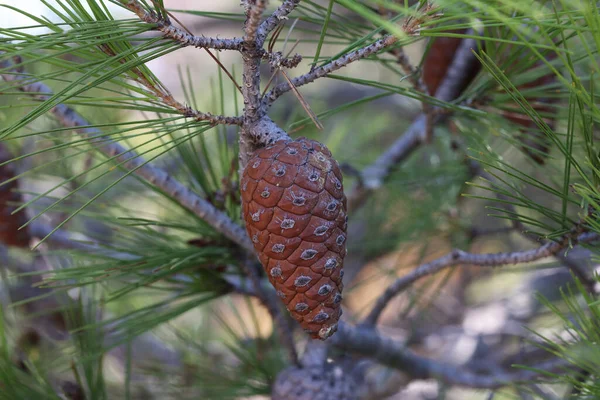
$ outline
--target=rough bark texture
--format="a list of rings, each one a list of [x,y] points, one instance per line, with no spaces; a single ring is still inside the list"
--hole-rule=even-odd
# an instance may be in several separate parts
[[[246,166],[241,183],[244,217],[248,233],[271,282],[290,313],[313,338],[325,339],[335,332],[341,312],[342,270],[343,260],[346,254],[346,230],[347,226],[346,203],[339,166],[327,148],[320,143],[302,138],[296,141],[278,141],[273,145],[257,151]]]
[[[352,400],[358,400],[356,379],[350,374],[346,374],[341,367],[334,365],[332,366],[324,366],[323,369],[290,367],[279,374],[273,387],[272,400],[331,400],[335,399]]]
[[[272,387],[272,400],[327,400],[331,399],[358,400],[364,398],[363,391],[359,390],[363,380],[355,367],[350,364],[328,360],[328,346],[321,342],[313,341],[308,344],[302,357],[301,365],[288,367],[279,374]]]

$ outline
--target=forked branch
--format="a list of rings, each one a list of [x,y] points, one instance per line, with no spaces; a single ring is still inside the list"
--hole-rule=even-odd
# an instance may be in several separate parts
[[[346,66],[355,61],[368,57],[377,53],[386,48],[391,46],[397,42],[399,38],[389,35],[365,47],[354,51],[347,54],[320,67],[314,69],[309,72],[291,80],[292,84],[297,87],[313,82],[317,79],[324,77]],[[271,89],[264,97],[262,101],[262,106],[264,112],[282,95],[292,89],[290,83],[284,82]]]
[[[385,49],[389,49],[398,42],[398,37],[391,35],[386,35],[381,39],[367,46],[346,54],[320,67],[313,69],[309,72],[277,86],[267,93],[262,101],[262,111],[266,113],[266,111],[278,97],[292,89],[292,85],[296,87],[304,85],[312,82],[346,66],[353,62],[373,55]],[[430,14],[435,8],[428,4],[421,11],[420,17],[408,17],[400,29],[408,36],[413,36],[418,34],[422,24],[426,18],[433,19],[440,15],[434,14]],[[286,11],[293,5],[291,4],[284,10]]]

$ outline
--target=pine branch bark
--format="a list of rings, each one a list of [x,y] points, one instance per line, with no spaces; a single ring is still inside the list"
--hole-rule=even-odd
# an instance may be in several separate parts
[[[340,349],[376,360],[382,364],[405,372],[415,379],[437,379],[448,384],[472,388],[489,389],[495,389],[526,381],[542,378],[545,372],[565,373],[569,371],[569,363],[563,359],[553,358],[523,370],[517,370],[510,372],[498,369],[492,374],[481,374],[452,365],[419,356],[401,344],[370,329],[364,328],[353,328],[341,323],[337,334],[333,338],[334,345]]]

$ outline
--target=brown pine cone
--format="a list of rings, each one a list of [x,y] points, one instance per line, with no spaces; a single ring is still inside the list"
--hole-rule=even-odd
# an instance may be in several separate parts
[[[241,185],[243,216],[246,222],[246,228],[268,277],[290,313],[313,338],[325,340],[337,330],[337,323],[341,315],[343,260],[346,254],[347,205],[343,189],[341,172],[330,151],[323,144],[304,138],[293,141],[280,141],[271,146],[256,151],[244,170]]]
[[[435,95],[441,83],[446,76],[448,70],[455,60],[455,54],[462,42],[463,38],[451,37],[437,37],[433,39],[429,50],[423,61],[422,74],[422,78],[431,96]],[[458,82],[453,82],[457,86],[456,97],[460,96],[475,78],[481,70],[481,64],[477,62],[466,65],[463,69],[466,68],[461,75],[462,79]],[[467,32],[466,28],[461,30],[451,31],[448,33],[453,33],[462,34]]]
[[[8,183],[2,184],[17,175],[11,163],[0,166],[0,243],[10,246],[29,247],[29,235],[27,229],[18,230],[18,228],[27,222],[26,214],[22,211],[12,215],[12,212],[16,209],[15,204],[22,202],[21,194],[16,191],[18,188],[18,181],[14,180]],[[14,158],[3,144],[0,143],[0,164]]]

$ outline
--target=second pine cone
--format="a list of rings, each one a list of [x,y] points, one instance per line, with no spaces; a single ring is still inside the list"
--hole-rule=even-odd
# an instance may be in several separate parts
[[[343,262],[346,252],[346,231],[347,227],[346,198],[343,191],[342,176],[338,164],[324,145],[312,140],[301,138],[294,141],[280,141],[271,146],[256,151],[244,170],[241,185],[243,212],[247,230],[269,279],[290,313],[313,338],[325,340],[335,332],[341,313]]]

